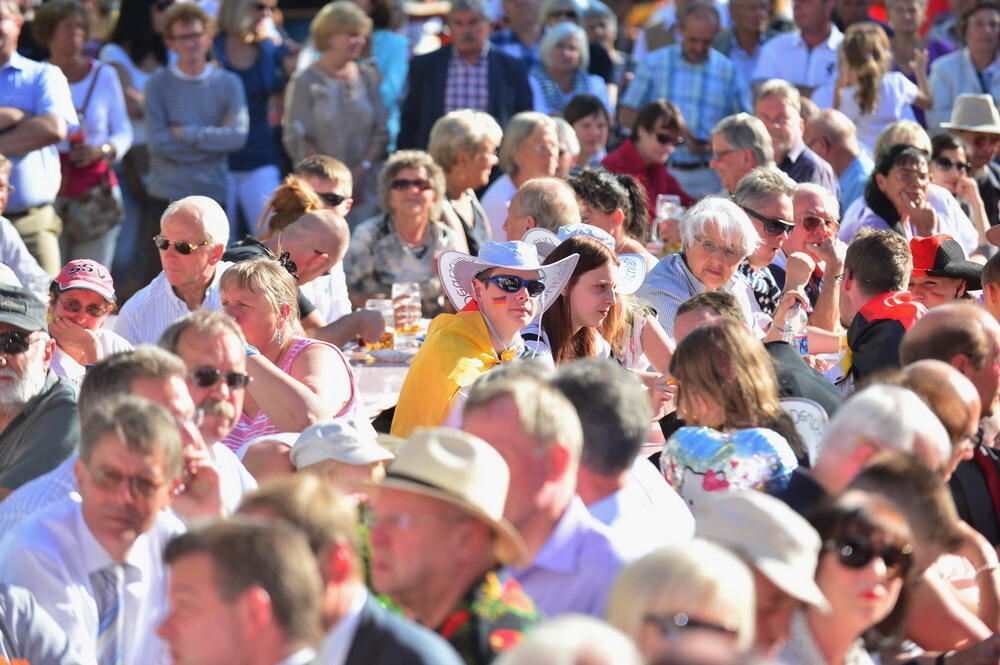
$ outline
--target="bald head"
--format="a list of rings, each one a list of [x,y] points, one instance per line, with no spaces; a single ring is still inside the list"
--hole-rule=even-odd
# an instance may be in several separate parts
[[[848,155],[852,159],[859,154],[860,148],[857,139],[856,128],[854,124],[845,114],[835,109],[825,109],[816,116],[808,120],[805,125],[804,142],[825,159],[837,161],[836,156],[841,152],[846,159]]]
[[[551,177],[530,179],[519,188],[512,199],[508,209],[508,215],[504,225],[508,240],[519,240],[528,229],[539,227],[555,232],[559,226],[581,222],[580,209],[573,189],[563,180]]]
[[[332,210],[324,209],[305,214],[268,242],[270,247],[279,252],[288,252],[292,261],[296,263],[299,284],[309,283],[326,272],[342,260],[348,249],[350,234],[348,224],[342,216]]]

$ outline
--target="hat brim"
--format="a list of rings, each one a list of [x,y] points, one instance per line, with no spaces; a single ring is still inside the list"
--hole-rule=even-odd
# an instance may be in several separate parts
[[[981,290],[981,275],[983,267],[982,264],[966,260],[949,263],[946,270],[938,270],[932,269],[928,270],[914,269],[913,274],[954,279],[961,279],[966,281],[966,291],[976,291]]]
[[[751,559],[750,563],[756,568],[776,586],[790,596],[815,607],[825,613],[829,613],[831,609],[828,601],[817,585],[812,575],[805,574],[799,569],[781,560],[768,558]]]
[[[528,555],[527,545],[512,524],[505,519],[495,519],[477,507],[460,500],[450,493],[406,479],[387,475],[379,487],[415,493],[442,500],[471,514],[485,523],[492,529],[495,535],[494,546],[494,553],[498,562],[507,565],[522,565],[527,563]]]
[[[540,273],[538,279],[545,285],[545,289],[539,297],[540,306],[538,315],[544,312],[554,303],[571,278],[579,257],[575,254],[549,265],[525,266],[516,268],[492,263],[455,250],[450,250],[441,254],[438,260],[441,281],[446,294],[456,310],[462,310],[473,298],[472,282],[477,274],[489,268],[507,268],[513,270],[536,270]]]
[[[622,254],[617,256],[619,263],[616,280],[615,292],[620,294],[629,295],[635,293],[642,285],[646,272],[646,261],[638,254]],[[562,242],[556,234],[546,229],[537,227],[527,230],[521,241],[534,245],[539,256],[544,259]]]
[[[952,122],[942,122],[939,127],[946,129],[992,134],[1000,134],[1000,125],[991,124],[989,125],[980,125],[974,126],[951,123]]]

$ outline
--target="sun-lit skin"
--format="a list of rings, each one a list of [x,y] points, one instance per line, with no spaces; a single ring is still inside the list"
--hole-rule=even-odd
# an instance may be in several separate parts
[[[616,300],[614,289],[616,273],[615,267],[610,262],[580,275],[568,293],[571,323],[575,331],[587,327],[595,328],[601,325],[608,315]]]
[[[929,308],[940,306],[952,302],[965,293],[965,280],[957,278],[937,277],[913,274],[910,279],[908,290],[912,293],[914,299]]]
[[[721,236],[713,225],[708,225],[700,239],[715,246],[715,251],[709,251],[703,242],[697,241],[685,248],[685,257],[688,268],[696,278],[704,284],[706,290],[715,290],[722,287],[731,279],[743,257],[743,252],[729,241]],[[717,248],[731,250],[731,256]]]

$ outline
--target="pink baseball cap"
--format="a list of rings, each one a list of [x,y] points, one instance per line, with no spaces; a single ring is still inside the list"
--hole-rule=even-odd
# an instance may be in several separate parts
[[[57,285],[60,292],[72,289],[80,288],[90,290],[98,294],[110,303],[116,302],[113,280],[109,270],[101,264],[95,261],[87,259],[69,261],[62,269],[54,281]]]

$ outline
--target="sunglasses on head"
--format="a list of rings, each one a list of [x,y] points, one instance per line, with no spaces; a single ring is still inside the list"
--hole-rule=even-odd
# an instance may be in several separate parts
[[[686,140],[682,137],[676,137],[668,133],[661,132],[655,134],[655,137],[658,142],[663,145],[672,144],[676,147],[683,145]]]
[[[837,226],[837,222],[814,215],[808,215],[802,218],[802,225],[805,230],[811,232],[823,227],[833,227]]]
[[[954,161],[946,157],[937,157],[934,161],[937,166],[943,170],[947,171],[956,168],[961,173],[968,173],[971,168],[971,163]]]
[[[545,287],[544,283],[538,280],[526,280],[514,275],[494,275],[494,276],[479,278],[484,283],[489,282],[493,283],[501,290],[508,293],[517,293],[524,287],[527,291],[529,296],[536,297],[544,291]]]
[[[198,249],[211,243],[208,239],[199,243],[193,243],[186,241],[174,241],[159,235],[154,237],[154,242],[157,248],[162,251],[167,251],[172,243],[178,254],[187,255]]]
[[[16,355],[24,353],[30,347],[30,337],[32,333],[27,331],[12,330],[4,333],[0,333],[0,352],[7,355]]]
[[[85,306],[80,301],[73,299],[59,300],[60,304],[68,311],[75,314],[84,309],[91,316],[97,318],[102,317],[110,313],[113,309],[113,305],[99,305],[93,304]]]
[[[748,215],[761,222],[765,233],[769,236],[776,237],[789,234],[794,229],[795,223],[777,218],[769,218],[747,207],[741,207]]]
[[[203,388],[208,388],[214,386],[220,379],[224,379],[227,386],[231,389],[237,389],[244,388],[250,383],[251,378],[248,374],[231,371],[224,372],[218,369],[209,367],[200,367],[191,372],[191,377],[196,386]]]
[[[430,189],[432,185],[429,181],[421,179],[416,179],[412,180],[406,179],[395,179],[391,185],[392,189],[404,191],[415,187],[422,192]]]
[[[854,569],[861,569],[868,565],[875,557],[879,557],[884,563],[891,577],[905,577],[912,564],[912,547],[908,544],[900,546],[890,545],[878,548],[866,537],[859,535],[849,535],[842,538],[828,540],[824,546],[824,550],[835,552],[838,556],[839,562],[846,567]]]
[[[318,196],[327,206],[334,207],[338,206],[344,202],[348,197],[333,193],[319,193]]]

